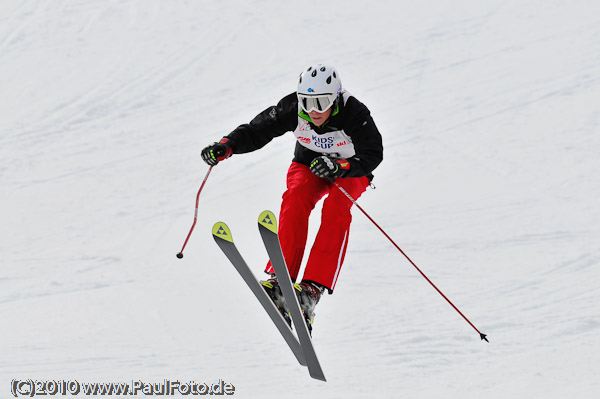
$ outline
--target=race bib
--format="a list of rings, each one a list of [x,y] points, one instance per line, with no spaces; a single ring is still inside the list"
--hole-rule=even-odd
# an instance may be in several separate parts
[[[298,142],[303,146],[310,150],[328,155],[334,158],[348,158],[355,155],[355,150],[351,138],[342,130],[340,130],[319,134],[313,130],[309,122],[299,117],[298,118],[298,125],[294,133]]]

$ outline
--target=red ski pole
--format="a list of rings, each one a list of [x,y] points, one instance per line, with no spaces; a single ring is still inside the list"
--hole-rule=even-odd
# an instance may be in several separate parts
[[[210,167],[201,185],[196,197],[196,201],[194,219],[193,223],[185,241],[181,250],[176,256],[180,259],[183,258],[183,251],[190,237],[195,226],[197,221],[198,211],[199,197],[202,190],[208,178],[213,166],[210,166]]]
[[[343,188],[336,182],[334,180],[333,184],[364,214],[385,236],[416,269],[435,289],[468,323],[474,329],[479,333],[481,340],[486,340],[484,341],[489,342],[485,334],[481,333],[473,324],[441,291],[420,269],[405,253],[392,239],[381,227],[369,216],[351,195]]]

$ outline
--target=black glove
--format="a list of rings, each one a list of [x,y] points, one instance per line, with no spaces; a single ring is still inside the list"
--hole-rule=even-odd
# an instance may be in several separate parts
[[[350,163],[345,159],[333,159],[326,156],[321,156],[314,159],[311,163],[310,168],[312,173],[321,178],[326,178],[333,181],[336,177],[340,177],[344,175],[349,171],[350,167]]]
[[[228,158],[233,154],[233,150],[228,144],[228,138],[223,138],[220,142],[216,142],[204,148],[201,153],[202,158],[208,165],[213,166],[217,165],[219,162]]]

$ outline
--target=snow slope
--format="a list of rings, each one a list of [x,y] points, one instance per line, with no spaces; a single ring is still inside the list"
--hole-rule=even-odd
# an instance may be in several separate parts
[[[0,262],[0,397],[9,397],[11,379],[34,378],[108,382],[186,380],[213,382],[220,378],[235,385],[235,397],[412,398],[590,398],[599,391],[600,345],[600,224],[598,170],[600,163],[600,3],[591,0],[389,1],[290,2],[267,0],[209,2],[199,1],[3,0],[0,4]],[[359,202],[478,328],[490,336],[486,344],[426,282],[359,211],[355,210],[349,250],[335,294],[324,298],[318,307],[314,340],[328,383],[314,382],[296,360],[211,238],[210,229],[217,220],[229,223],[241,252],[259,277],[266,258],[255,223],[263,209],[278,210],[294,142],[291,134],[275,140],[261,151],[232,158],[213,170],[200,200],[199,220],[182,260],[175,259],[192,222],[195,195],[207,169],[199,157],[200,150],[293,90],[301,69],[316,61],[336,65],[346,88],[368,105],[384,137],[385,160],[376,171],[375,186]],[[320,218],[316,211],[310,233],[314,235]]]

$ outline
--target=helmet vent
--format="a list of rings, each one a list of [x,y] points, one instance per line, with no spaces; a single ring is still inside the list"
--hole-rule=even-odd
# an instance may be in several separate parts
[[[333,77],[336,78],[337,78],[335,70],[333,73]]]
[[[316,77],[317,73],[317,70],[316,69],[312,71],[311,75],[312,77]]]
[[[310,66],[307,70],[307,72],[311,71],[312,70],[312,66]]]
[[[326,71],[326,67],[324,66],[320,68],[321,73],[322,72],[325,72]]]
[[[327,84],[331,84],[332,78],[332,76],[329,76],[326,81]]]

